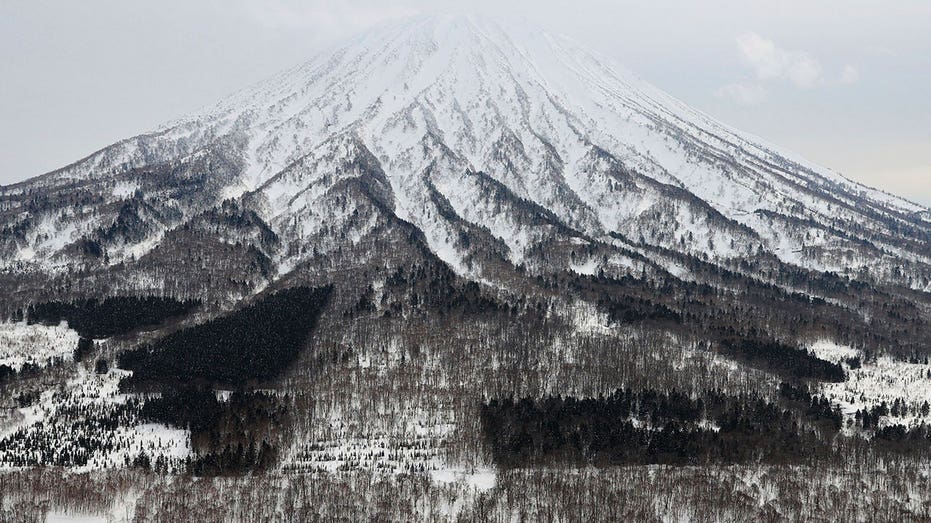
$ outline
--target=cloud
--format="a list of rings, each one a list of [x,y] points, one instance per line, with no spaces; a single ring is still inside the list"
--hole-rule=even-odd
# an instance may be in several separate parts
[[[765,88],[761,85],[757,83],[732,83],[724,86],[718,89],[715,94],[719,98],[730,100],[742,106],[749,106],[758,105],[766,99],[767,93]]]
[[[802,56],[790,64],[787,72],[787,76],[792,83],[797,86],[803,88],[812,88],[820,82],[822,73],[820,65],[818,62],[806,56]]]
[[[372,26],[384,21],[403,18],[420,13],[421,9],[399,2],[385,4],[364,0],[313,0],[309,1],[289,0],[268,0],[264,2],[240,1],[236,2],[244,15],[269,29],[281,28],[286,29],[303,28],[336,33],[352,32]]]
[[[822,79],[822,69],[819,62],[805,53],[787,51],[778,47],[773,41],[765,38],[756,33],[751,32],[738,36],[737,41],[738,51],[745,62],[753,68],[758,79],[766,81],[783,79],[800,88],[810,88],[819,84]]]
[[[843,69],[841,76],[841,83],[846,84],[853,84],[858,82],[860,77],[859,69],[855,66],[851,65],[846,65]]]

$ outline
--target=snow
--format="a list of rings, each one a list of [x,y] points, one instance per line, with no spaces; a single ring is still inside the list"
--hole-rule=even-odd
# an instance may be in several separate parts
[[[77,226],[74,222],[66,223],[58,223],[47,220],[39,228],[39,236],[46,238],[37,244],[36,249],[41,252],[56,252],[75,240],[77,230]]]
[[[28,247],[24,247],[17,251],[15,258],[18,261],[29,261],[34,259],[36,254],[35,249]]]
[[[72,377],[65,384],[45,391],[34,405],[19,409],[19,420],[6,427],[0,437],[7,439],[7,452],[18,453],[15,437],[18,430],[24,430],[26,435],[34,436],[44,434],[58,439],[61,448],[68,446],[81,446],[82,430],[103,430],[107,429],[85,427],[80,429],[83,413],[93,412],[105,413],[125,405],[129,396],[119,392],[119,382],[131,372],[112,368],[107,374],[97,374],[80,365]],[[90,456],[86,465],[73,469],[79,471],[126,466],[127,459],[132,459],[144,451],[153,461],[159,457],[182,459],[190,454],[190,431],[171,428],[158,424],[131,423],[120,427],[108,434],[106,439],[116,447],[111,450],[95,450]],[[9,468],[8,456],[0,453],[0,469]]]
[[[107,517],[101,515],[83,514],[52,511],[47,514],[46,519],[46,523],[108,523]]]
[[[596,274],[600,266],[597,259],[593,258],[590,258],[583,263],[570,265],[570,269],[578,274],[590,276]]]
[[[158,246],[164,237],[164,230],[160,230],[154,234],[150,235],[146,238],[134,244],[129,245],[122,249],[116,250],[110,255],[110,265],[115,265],[128,259],[138,259],[150,252]]]
[[[496,484],[497,475],[495,469],[462,469],[449,468],[445,469],[439,469],[430,471],[430,479],[436,483],[450,484],[453,483],[463,483],[480,491],[485,491],[493,489]]]
[[[69,328],[66,321],[54,326],[47,326],[39,324],[30,325],[25,322],[17,323],[0,323],[0,365],[6,365],[18,371],[26,364],[42,367],[57,359],[70,361],[76,348],[80,337],[77,332]]]
[[[809,347],[817,357],[830,361],[842,363],[847,374],[847,380],[840,383],[820,383],[822,394],[839,406],[841,410],[848,419],[852,418],[857,411],[869,409],[885,402],[890,409],[897,398],[905,402],[906,412],[897,417],[885,417],[880,424],[902,423],[907,425],[931,421],[918,414],[925,402],[931,403],[931,365],[923,363],[911,363],[880,355],[875,361],[863,361],[860,368],[852,369],[844,360],[858,357],[862,359],[862,354],[854,348],[838,344],[828,340],[819,340]]]
[[[838,344],[828,339],[824,339],[814,342],[809,346],[809,350],[815,354],[815,356],[821,359],[835,363],[839,363],[843,360],[848,359],[855,358],[860,356],[860,351],[852,347]]]
[[[125,436],[133,442],[126,453],[131,456],[143,451],[149,453],[155,448],[157,456],[164,456],[168,458],[183,459],[191,454],[190,441],[190,434],[188,430],[172,428],[162,424],[148,423],[130,427]],[[98,465],[104,465],[108,463],[120,463],[112,458],[99,460]]]
[[[140,188],[140,184],[135,181],[128,181],[124,180],[115,184],[111,193],[113,197],[120,199],[124,199],[132,195]]]
[[[576,300],[568,310],[568,318],[570,322],[579,332],[593,334],[610,334],[614,332],[607,314],[600,310],[594,305],[586,301],[580,300]]]
[[[0,267],[13,265],[17,262],[23,262],[32,267],[37,267],[47,271],[62,271],[69,267],[67,259],[56,259],[55,255],[79,239],[89,234],[101,225],[99,216],[86,212],[81,206],[76,206],[28,216],[26,223],[34,223],[33,227],[25,229],[25,242],[19,242],[9,259],[0,258]]]
[[[429,216],[417,178],[438,160],[442,165],[430,175],[461,217],[486,227],[510,246],[512,263],[522,263],[527,246],[539,239],[534,232],[501,216],[501,209],[484,201],[486,197],[463,173],[469,169],[485,172],[517,195],[554,211],[560,218],[590,234],[603,234],[603,229],[639,227],[632,220],[663,199],[657,193],[615,198],[580,177],[591,174],[579,164],[593,145],[607,149],[626,164],[658,180],[684,185],[729,217],[767,234],[770,228],[754,218],[753,209],[785,211],[798,202],[822,217],[831,215],[821,200],[801,192],[786,192],[778,178],[760,168],[757,158],[780,159],[774,151],[760,146],[758,140],[733,131],[688,108],[562,37],[500,25],[478,17],[441,17],[420,19],[374,31],[340,49],[333,60],[326,55],[223,105],[224,109],[246,104],[249,112],[287,123],[281,134],[299,128],[306,138],[293,145],[318,144],[334,133],[356,132],[381,161],[395,191],[398,215],[423,229],[434,252],[462,273],[460,254],[450,245],[448,228]],[[703,213],[678,205],[676,238],[692,231],[692,250],[704,252],[710,239],[718,256],[742,255],[728,248],[733,243],[744,248],[744,238],[715,230],[694,219]],[[795,255],[800,247],[794,243],[774,248],[784,260],[806,266],[809,260]],[[738,162],[739,175],[719,167],[718,154],[728,155]],[[282,139],[277,134],[263,138],[262,151],[279,150]],[[566,199],[578,196],[586,205],[576,212],[564,206]],[[909,204],[883,197],[881,201],[910,209]],[[275,172],[280,166],[264,165],[259,172]],[[808,180],[809,174],[795,171],[791,176]],[[346,96],[336,96],[333,86],[340,86]],[[298,190],[297,186],[282,189],[283,195]]]

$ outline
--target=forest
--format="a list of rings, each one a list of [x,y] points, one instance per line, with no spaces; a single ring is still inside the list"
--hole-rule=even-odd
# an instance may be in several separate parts
[[[271,379],[288,366],[304,346],[331,292],[331,287],[318,288],[294,287],[274,293],[229,314],[198,325],[174,332],[152,343],[121,353],[118,358],[118,367],[133,371],[133,375],[121,384],[128,389],[146,382],[168,384],[193,383],[218,385],[241,386],[251,381]]]
[[[846,378],[843,367],[839,364],[826,361],[818,358],[809,351],[774,341],[764,341],[742,338],[729,338],[722,343],[722,353],[751,366],[759,368],[787,378],[806,379],[827,382],[843,382]]]
[[[693,465],[751,463],[798,463],[831,455],[831,439],[841,427],[841,415],[825,399],[806,395],[784,383],[783,390],[792,392],[791,401],[781,405],[757,396],[725,394],[719,391],[709,390],[695,398],[676,392],[618,390],[609,396],[596,398],[550,397],[539,399],[493,399],[483,404],[481,411],[482,430],[496,463],[505,468],[561,464],[609,466],[639,464]]]
[[[55,324],[65,321],[85,339],[101,339],[131,332],[137,329],[156,327],[167,319],[184,316],[200,305],[200,300],[190,300],[180,301],[172,298],[152,296],[128,296],[124,297],[108,297],[102,300],[94,299],[87,299],[68,302],[45,302],[32,305],[18,314],[32,323]]]
[[[264,470],[276,462],[280,443],[289,422],[287,399],[269,393],[238,390],[231,393],[225,401],[219,400],[215,391],[206,387],[184,385],[165,391],[160,397],[147,400],[141,407],[140,416],[143,420],[189,430],[193,455],[184,459],[180,466],[181,471],[200,476],[228,474],[240,474],[253,470]],[[169,465],[140,453],[133,465],[144,469],[167,470]]]

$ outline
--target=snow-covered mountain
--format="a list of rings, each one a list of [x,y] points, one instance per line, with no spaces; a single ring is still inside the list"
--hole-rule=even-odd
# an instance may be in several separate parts
[[[377,28],[200,112],[147,134],[124,140],[60,170],[0,189],[0,262],[8,275],[73,271],[110,272],[175,249],[184,230],[210,230],[220,244],[249,246],[269,281],[285,275],[315,253],[333,251],[393,224],[413,225],[432,251],[462,277],[489,282],[500,281],[503,265],[539,273],[569,270],[581,273],[642,274],[644,270],[666,270],[686,279],[688,271],[671,261],[670,251],[732,268],[749,259],[844,275],[870,283],[931,291],[931,224],[927,208],[856,183],[724,125],[655,88],[572,40],[542,30],[514,27],[472,16],[433,16]],[[158,285],[158,272],[147,269],[146,278]]]
[[[892,520],[929,520],[925,457],[931,450],[931,210],[860,185],[712,120],[564,37],[473,17],[422,17],[372,31],[192,116],[115,144],[57,171],[0,190],[0,482],[7,486],[0,520],[33,521],[95,509],[107,520],[248,520],[452,520],[581,519],[580,514],[614,520],[856,520],[864,514],[889,514]]]

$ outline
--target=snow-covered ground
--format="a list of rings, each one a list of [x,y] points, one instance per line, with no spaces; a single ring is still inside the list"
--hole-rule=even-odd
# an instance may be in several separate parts
[[[835,363],[839,363],[846,359],[855,358],[861,356],[860,351],[851,347],[837,344],[828,339],[823,339],[815,342],[810,345],[809,349],[818,358]]]
[[[852,369],[846,363],[847,381],[840,383],[825,383],[821,384],[823,394],[834,403],[838,405],[848,419],[854,416],[858,410],[871,408],[885,403],[891,409],[896,399],[904,401],[905,409],[897,416],[889,416],[882,419],[881,424],[901,424],[910,425],[931,421],[931,419],[920,415],[921,409],[925,402],[931,403],[931,365],[920,363],[911,363],[893,359],[887,356],[880,356],[875,361],[863,362],[860,368]],[[840,362],[848,358],[862,356],[856,349],[824,340],[813,344],[810,348],[818,357],[829,361]]]
[[[295,471],[322,470],[330,472],[357,470],[367,470],[384,473],[394,474],[437,469],[443,466],[440,456],[442,451],[439,441],[431,437],[414,438],[408,441],[400,441],[396,438],[379,437],[369,438],[344,438],[334,441],[320,441],[306,446],[290,461],[284,465],[284,469]]]
[[[29,325],[23,321],[18,323],[0,323],[0,365],[6,365],[17,371],[27,364],[41,367],[45,366],[55,359],[71,360],[80,337],[77,332],[69,328],[66,321],[57,326]]]
[[[490,468],[470,469],[463,469],[448,468],[434,470],[430,472],[431,480],[437,483],[443,483],[447,484],[456,483],[463,483],[482,491],[491,489],[495,487],[497,478],[496,470]]]
[[[48,523],[108,523],[107,517],[102,515],[71,513],[64,511],[54,511],[48,513],[45,522]]]
[[[169,461],[182,459],[191,453],[189,432],[157,424],[145,424],[137,420],[132,406],[127,404],[130,396],[120,393],[118,388],[120,379],[128,375],[128,371],[112,369],[105,374],[97,374],[80,365],[74,377],[62,386],[43,392],[34,404],[20,409],[15,421],[0,431],[0,468],[9,468],[26,453],[47,452],[46,456],[56,456],[66,452],[71,455],[89,452],[86,465],[75,467],[77,471],[103,468],[122,467],[143,451],[154,463],[160,456]],[[105,420],[120,419],[122,424],[115,429],[107,428]],[[102,448],[87,448],[88,441],[106,442]]]

